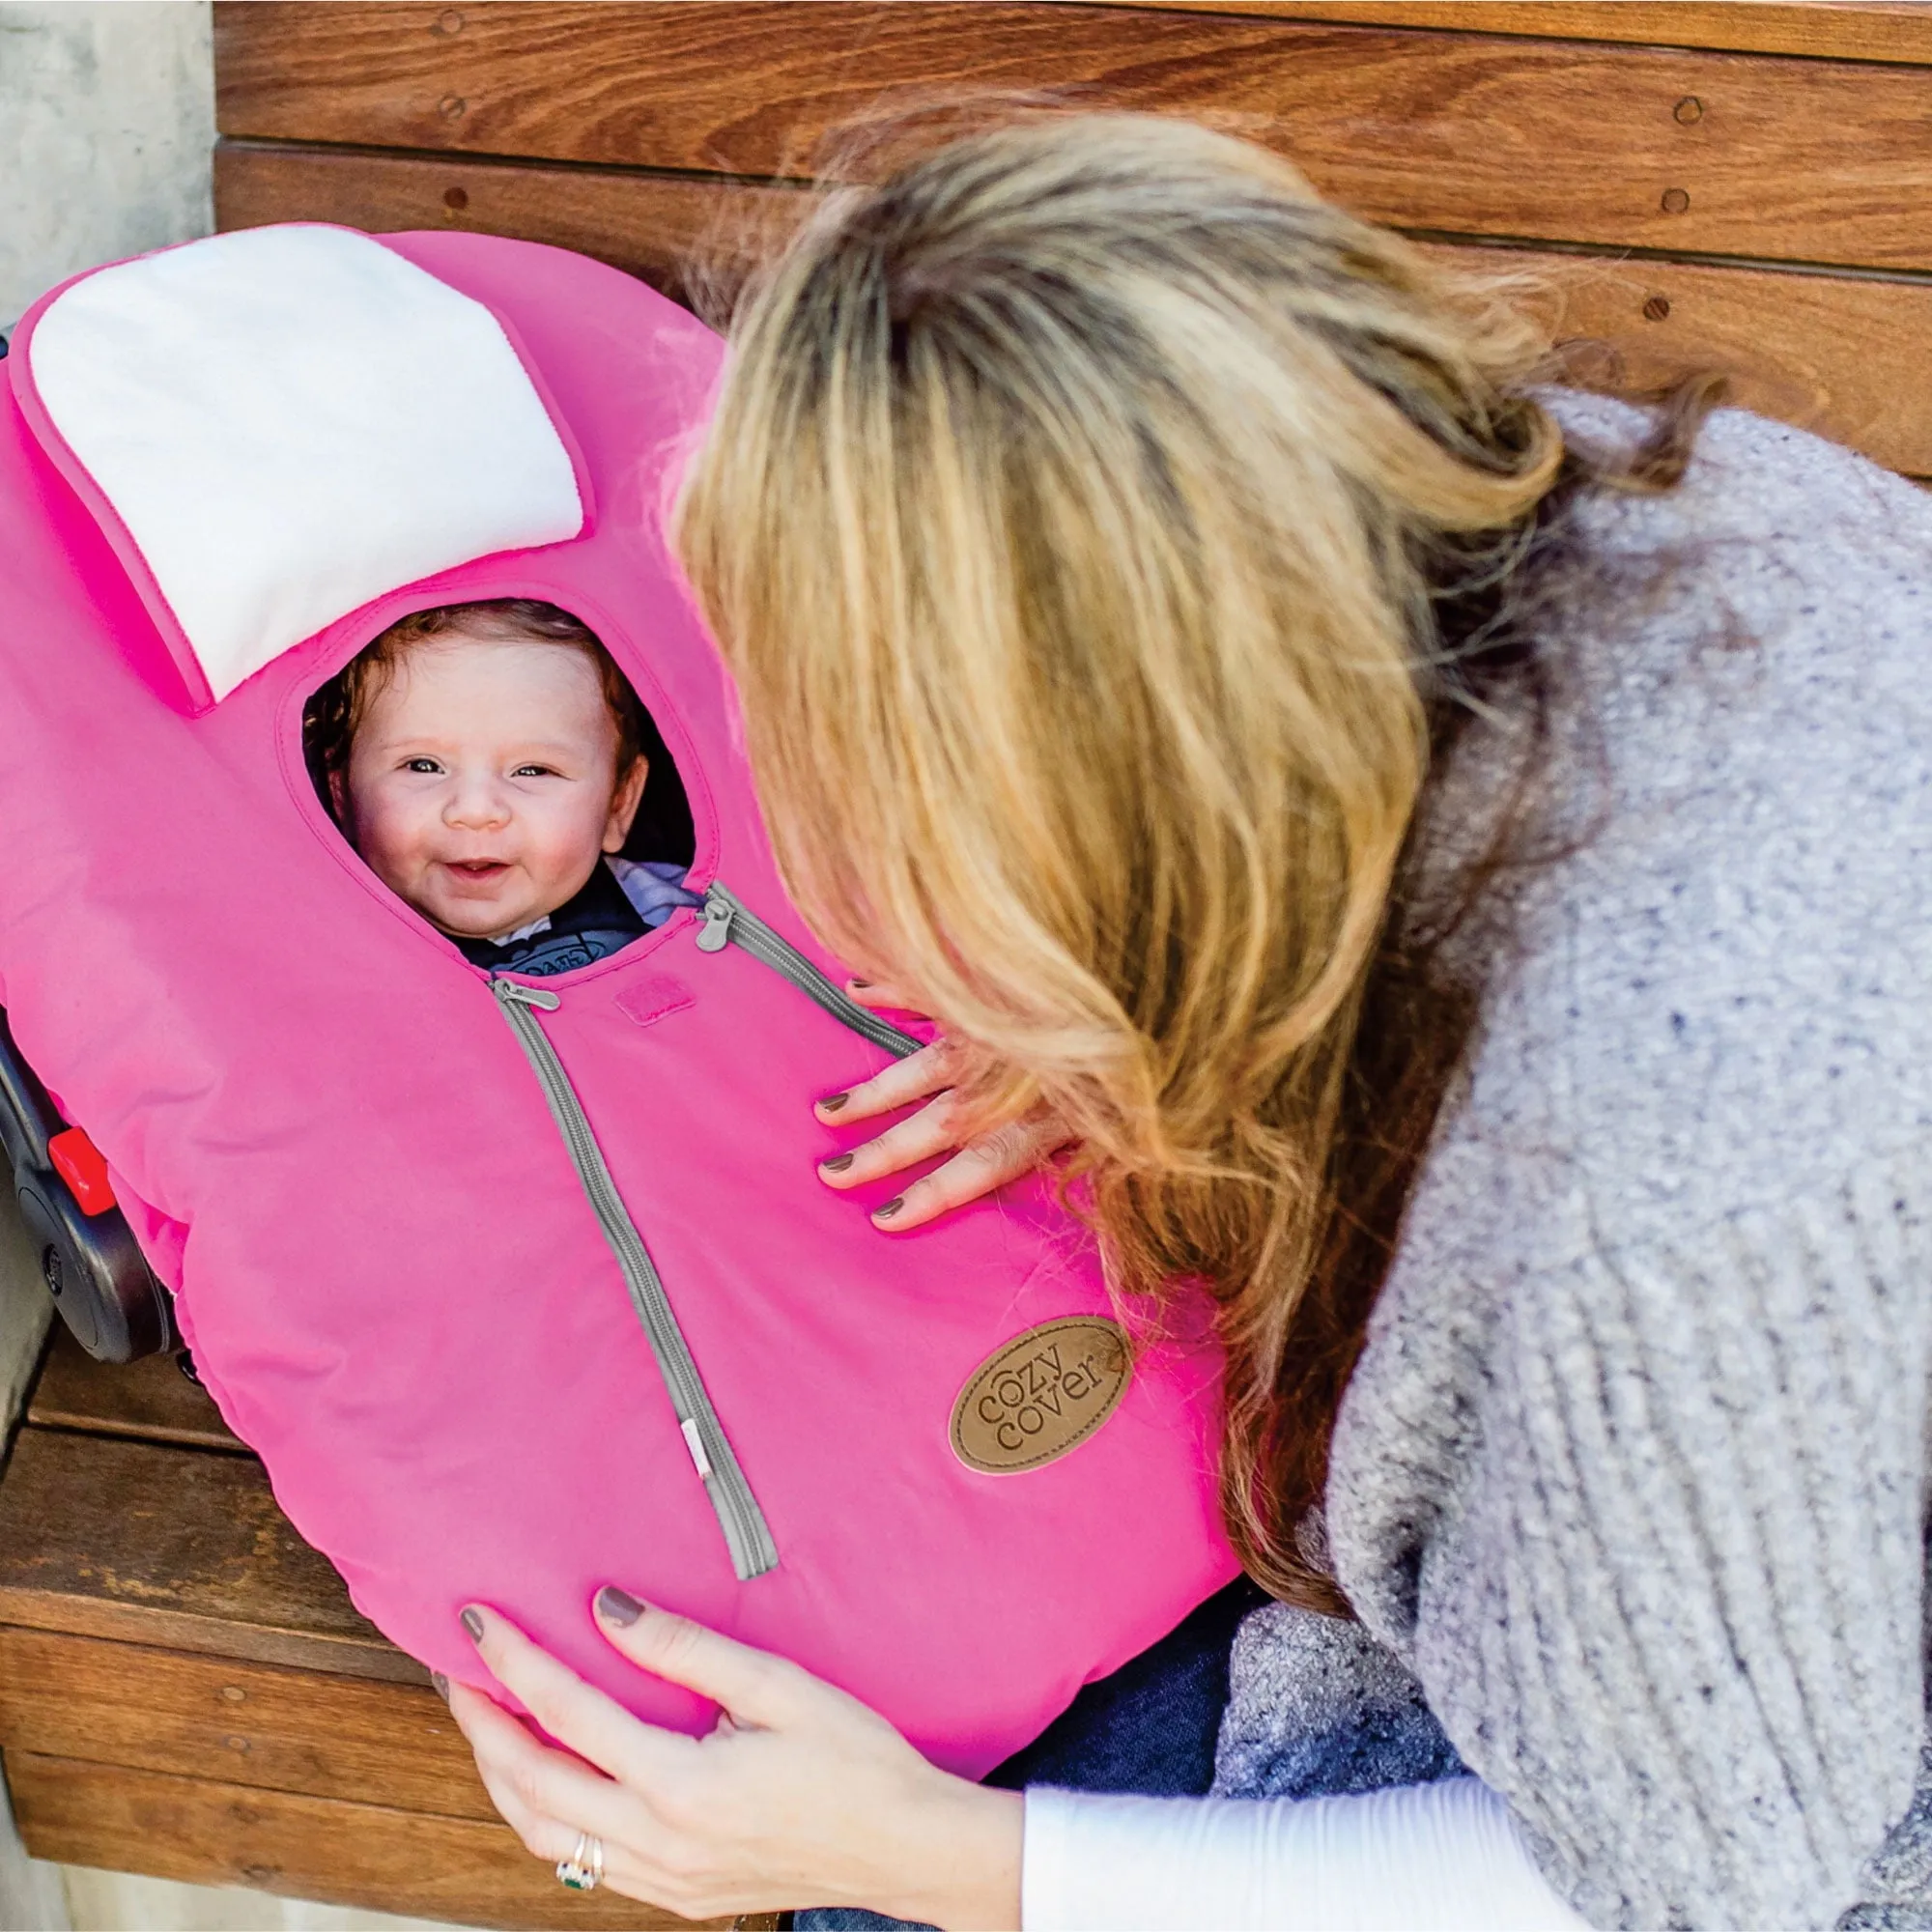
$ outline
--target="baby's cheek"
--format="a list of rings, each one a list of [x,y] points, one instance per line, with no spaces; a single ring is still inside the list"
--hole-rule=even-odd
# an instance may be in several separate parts
[[[356,795],[352,801],[352,842],[374,873],[392,890],[405,894],[409,879],[420,869],[423,856],[422,831],[413,814],[398,809],[397,802],[377,791]]]
[[[533,867],[548,888],[561,888],[566,898],[579,888],[601,858],[608,812],[575,798],[544,813],[530,827]]]

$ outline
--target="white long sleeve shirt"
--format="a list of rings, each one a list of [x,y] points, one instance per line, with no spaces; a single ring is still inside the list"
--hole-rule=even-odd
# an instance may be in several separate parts
[[[1430,1784],[1312,1800],[1166,1799],[1094,1795],[1037,1787],[1026,1794],[1022,1922],[1026,1932],[1581,1932],[1584,1923],[1542,1878],[1504,1802],[1474,1777],[1460,1777]]]

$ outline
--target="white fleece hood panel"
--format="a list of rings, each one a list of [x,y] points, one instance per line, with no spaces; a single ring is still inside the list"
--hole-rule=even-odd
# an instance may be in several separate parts
[[[52,425],[118,519],[175,621],[200,676],[182,667],[194,695],[216,702],[280,653],[378,596],[482,556],[566,541],[583,531],[589,512],[571,453],[504,327],[491,310],[378,242],[345,228],[298,224],[229,233],[109,268],[67,285],[36,316],[26,348],[34,384]]]

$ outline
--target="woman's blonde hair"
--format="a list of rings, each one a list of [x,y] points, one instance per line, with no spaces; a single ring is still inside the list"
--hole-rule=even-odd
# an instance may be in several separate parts
[[[742,690],[751,755],[784,876],[814,929],[848,960],[914,993],[966,1047],[969,1096],[986,1121],[1047,1103],[1078,1137],[1067,1179],[1129,1300],[1194,1277],[1218,1297],[1229,1359],[1223,1500],[1232,1533],[1254,1576],[1283,1594],[1312,1589],[1293,1533],[1308,1483],[1283,1483],[1281,1385],[1309,1282],[1334,1234],[1336,1148],[1363,1001],[1427,766],[1442,586],[1505,576],[1564,459],[1555,423],[1521,387],[1548,342],[1507,304],[1453,280],[1407,243],[1321,203],[1288,165],[1253,145],[1177,120],[1100,115],[1037,119],[950,141],[874,189],[832,195],[742,305],[715,419],[690,469],[675,524],[681,557]]]

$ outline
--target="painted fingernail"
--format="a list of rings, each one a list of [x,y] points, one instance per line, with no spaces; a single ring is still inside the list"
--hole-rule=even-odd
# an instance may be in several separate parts
[[[595,1608],[601,1620],[619,1628],[628,1628],[634,1625],[643,1613],[645,1607],[641,1602],[616,1586],[608,1585],[600,1588],[595,1600]]]
[[[891,1201],[874,1210],[872,1217],[875,1221],[893,1218],[900,1211],[905,1204],[902,1196]]]
[[[820,1163],[821,1172],[829,1174],[843,1173],[853,1165],[854,1155],[850,1152],[844,1152],[829,1158]]]
[[[849,1093],[839,1093],[823,1098],[817,1103],[820,1111],[824,1113],[835,1113],[843,1108],[850,1098]]]
[[[484,1634],[484,1625],[480,1614],[472,1607],[466,1607],[461,1611],[460,1618],[463,1629],[473,1642],[480,1642]]]
[[[864,979],[854,978],[847,982],[852,988],[860,990],[870,989],[873,982]]]
[[[449,1695],[449,1686],[447,1677],[443,1673],[432,1671],[431,1678],[433,1687],[439,1695],[447,1703]]]

